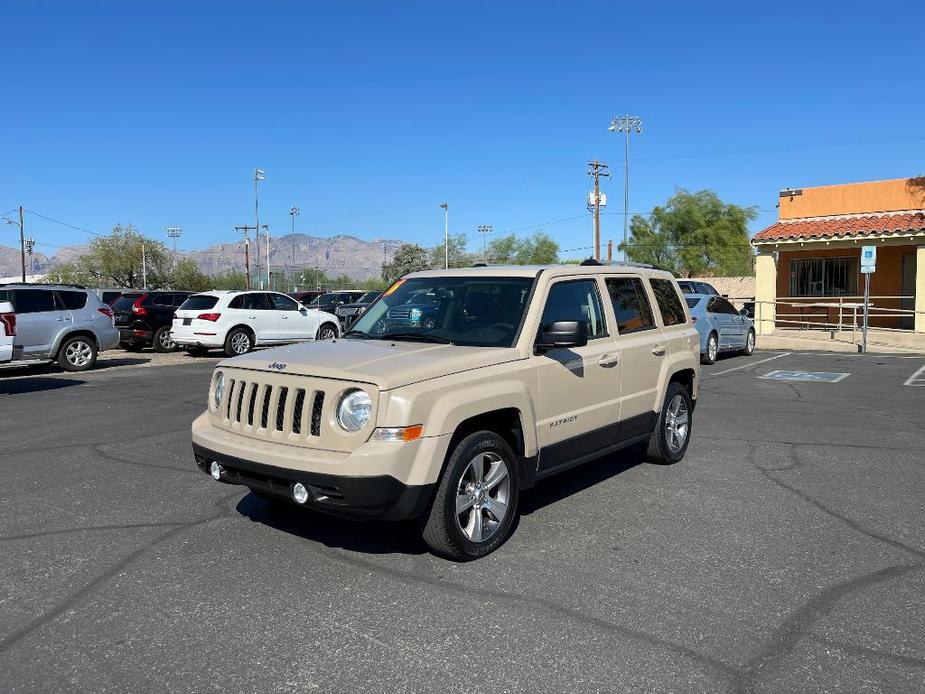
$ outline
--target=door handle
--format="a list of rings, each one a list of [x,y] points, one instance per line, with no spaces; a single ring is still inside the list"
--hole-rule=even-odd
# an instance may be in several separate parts
[[[258,317],[255,315],[249,315],[248,318],[251,319],[255,319]]]
[[[288,316],[286,315],[280,315],[281,319],[287,320],[288,318]]]
[[[651,349],[652,354],[656,356],[663,356],[666,352],[665,345],[656,345]]]
[[[599,360],[598,363],[601,367],[605,368],[609,368],[613,367],[617,365],[619,361],[619,355],[608,355],[604,354]]]

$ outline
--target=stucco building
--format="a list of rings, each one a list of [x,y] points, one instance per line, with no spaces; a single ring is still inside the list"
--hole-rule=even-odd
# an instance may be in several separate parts
[[[780,190],[778,222],[756,234],[751,243],[756,249],[756,321],[760,335],[784,329],[847,329],[857,304],[863,300],[864,278],[860,271],[860,248],[865,245],[877,246],[877,270],[871,277],[871,326],[886,330],[925,332],[925,177]]]

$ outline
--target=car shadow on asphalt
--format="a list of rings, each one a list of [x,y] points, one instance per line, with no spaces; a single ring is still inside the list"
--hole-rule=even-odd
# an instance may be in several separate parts
[[[42,362],[32,364],[26,363],[22,365],[6,366],[0,369],[0,382],[17,378],[33,376],[41,376],[51,374],[57,374],[66,375],[70,373],[60,368],[55,362]],[[130,366],[149,363],[150,358],[109,358],[98,360],[89,372],[104,370],[115,367]]]
[[[645,462],[642,446],[635,445],[580,465],[540,481],[531,489],[521,493],[520,504],[520,515],[527,515],[572,496],[622,473]]]
[[[357,521],[335,517],[309,509],[298,508],[283,501],[271,503],[250,492],[235,507],[239,513],[254,522],[261,523],[276,530],[330,547],[368,554],[423,554],[428,551],[413,521]]]
[[[14,395],[35,392],[47,391],[82,385],[86,383],[86,381],[71,378],[59,378],[38,376],[33,378],[25,378],[5,380],[0,380],[0,396],[5,395]]]

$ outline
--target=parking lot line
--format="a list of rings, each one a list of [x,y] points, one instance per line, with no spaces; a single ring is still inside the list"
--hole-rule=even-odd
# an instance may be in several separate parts
[[[906,386],[925,386],[925,365],[923,365],[906,380],[903,385]]]
[[[777,355],[755,362],[750,362],[747,364],[735,367],[722,371],[710,374],[710,376],[716,376],[725,374],[734,371],[747,368],[783,357],[791,355],[790,351],[782,354]]]

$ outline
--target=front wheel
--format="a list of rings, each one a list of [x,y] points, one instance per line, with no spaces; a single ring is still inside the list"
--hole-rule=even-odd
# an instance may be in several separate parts
[[[718,338],[716,333],[711,333],[708,338],[705,352],[701,354],[701,363],[707,365],[714,364],[717,358],[718,352]]]
[[[667,389],[662,409],[657,418],[656,426],[649,440],[645,456],[649,462],[661,464],[673,464],[679,462],[684,456],[689,442],[692,422],[692,401],[688,390],[678,382],[671,382]]]
[[[337,331],[336,327],[329,323],[325,323],[319,328],[315,339],[319,341],[331,340],[337,338]]]
[[[469,561],[487,555],[499,547],[508,538],[516,516],[519,494],[517,458],[506,441],[495,432],[479,431],[462,439],[451,454],[438,486],[432,506],[423,528],[423,539],[436,554],[458,561]]]
[[[754,352],[756,341],[756,337],[754,329],[750,329],[747,336],[745,346],[743,350],[743,354],[747,356],[751,356]]]
[[[74,372],[85,371],[93,367],[97,358],[97,348],[95,343],[91,338],[83,336],[75,336],[64,341],[59,350],[57,358],[58,365],[64,370]]]

